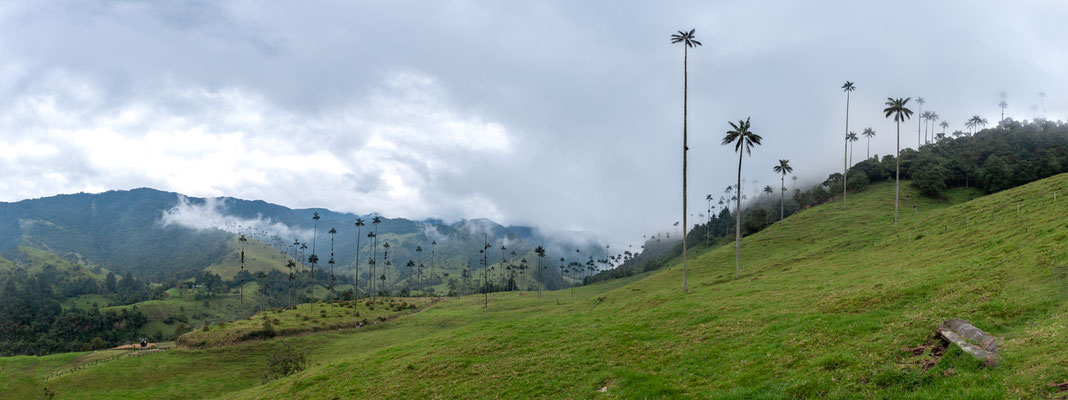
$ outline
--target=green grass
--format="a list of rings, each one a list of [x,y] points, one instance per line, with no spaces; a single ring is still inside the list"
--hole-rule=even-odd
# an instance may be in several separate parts
[[[287,262],[291,257],[283,254],[277,249],[265,243],[251,239],[245,242],[245,261],[244,268],[254,276],[259,272],[267,273],[273,270],[288,273]],[[227,243],[227,251],[223,257],[204,269],[218,275],[224,280],[232,280],[241,271],[241,244],[236,236]],[[300,263],[295,261],[299,268]]]
[[[234,344],[244,341],[265,338],[264,323],[269,322],[274,332],[269,337],[293,335],[303,333],[342,328],[352,328],[354,324],[354,306],[358,314],[355,318],[367,325],[373,326],[409,313],[413,313],[432,303],[430,298],[407,298],[401,299],[379,298],[373,301],[363,300],[359,302],[345,301],[311,304],[266,310],[244,319],[228,323],[222,323],[189,332],[179,338],[178,344],[186,347],[203,348]]]
[[[353,398],[745,398],[1046,398],[1056,396],[1046,384],[1068,380],[1068,249],[1068,201],[1052,202],[1052,191],[1068,189],[1068,173],[972,201],[975,191],[954,190],[942,202],[922,198],[908,185],[903,183],[899,230],[893,230],[893,184],[878,184],[852,196],[847,211],[837,201],[804,211],[742,241],[741,279],[735,279],[734,248],[728,245],[690,257],[688,294],[682,292],[682,267],[676,264],[658,272],[575,289],[543,293],[500,293],[489,295],[489,310],[483,311],[483,296],[469,296],[440,303],[419,314],[404,317],[374,329],[326,332],[283,339],[310,357],[308,370],[264,384],[265,360],[281,339],[250,342],[204,350],[174,350],[134,359],[124,359],[57,379],[46,384],[63,398],[214,398],[284,399]],[[986,367],[953,348],[931,369],[920,371],[922,359],[900,350],[923,344],[940,321],[960,317],[1001,338],[1002,358],[999,367]],[[0,359],[0,393],[39,395],[44,384],[32,378],[68,355]]]
[[[94,304],[99,308],[105,308],[111,306],[111,300],[106,296],[98,294],[90,294],[69,298],[63,302],[63,309],[76,308],[87,310],[92,309]]]

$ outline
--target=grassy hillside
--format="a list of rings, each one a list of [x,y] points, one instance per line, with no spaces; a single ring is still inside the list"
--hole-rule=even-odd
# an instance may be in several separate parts
[[[209,326],[182,335],[177,342],[181,346],[192,348],[203,348],[234,344],[245,341],[334,329],[352,328],[356,317],[365,326],[373,326],[415,311],[432,303],[430,298],[409,298],[403,299],[379,298],[375,300],[329,302],[266,310],[242,320]],[[271,325],[269,331],[264,323]]]
[[[681,264],[659,272],[577,289],[547,292],[539,302],[534,292],[491,294],[486,312],[480,295],[453,299],[371,330],[314,334],[284,340],[307,354],[311,362],[307,371],[263,384],[265,360],[279,340],[248,343],[208,350],[178,350],[115,362],[46,383],[31,377],[72,356],[0,359],[0,391],[38,395],[45,385],[65,398],[211,398],[470,398],[474,397],[625,398],[693,397],[741,398],[827,397],[966,398],[1037,398],[1057,396],[1046,384],[1068,380],[1068,302],[1068,201],[1052,202],[1053,192],[1068,193],[1068,173],[968,202],[972,192],[956,190],[943,202],[920,198],[910,186],[903,183],[900,228],[893,231],[893,184],[879,184],[851,197],[847,211],[836,202],[806,210],[742,241],[741,279],[735,280],[734,248],[727,245],[692,258],[689,271],[690,293],[681,293]],[[926,372],[919,366],[929,355],[914,356],[901,348],[924,345],[938,323],[952,317],[964,318],[1002,339],[1003,359],[998,367],[986,367],[953,348]]]
[[[287,262],[291,257],[283,254],[277,249],[257,240],[251,239],[245,243],[245,269],[254,275],[259,272],[267,273],[274,270],[286,273],[290,272],[286,266]],[[241,269],[241,261],[240,257],[241,245],[236,236],[228,242],[221,258],[216,259],[205,270],[218,275],[224,280],[232,280]],[[299,267],[300,263],[293,260]]]

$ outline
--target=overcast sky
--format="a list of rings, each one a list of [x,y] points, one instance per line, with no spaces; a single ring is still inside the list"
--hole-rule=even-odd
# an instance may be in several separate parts
[[[615,243],[637,243],[643,233],[668,230],[681,216],[682,47],[668,43],[674,31],[693,28],[704,46],[689,52],[690,212],[704,212],[706,194],[720,195],[735,178],[738,156],[720,142],[730,121],[751,117],[753,129],[766,140],[743,165],[746,193],[779,181],[770,169],[780,157],[789,159],[799,177],[813,181],[841,169],[845,116],[844,80],[854,81],[850,130],[876,129],[871,151],[881,155],[893,152],[894,125],[880,114],[886,97],[921,97],[957,130],[972,113],[997,121],[1000,90],[1008,92],[1008,116],[1029,120],[1042,92],[1049,119],[1064,119],[1068,106],[1067,1],[901,1],[893,4],[853,1],[743,1],[706,2],[446,1],[321,2],[305,1],[162,2],[136,1],[5,2],[0,5],[0,202],[68,193],[151,187],[196,196],[231,196],[283,204],[409,218],[490,218],[504,223],[593,232]],[[902,144],[915,147],[915,120],[903,126]],[[855,161],[864,158],[863,140],[854,150]]]

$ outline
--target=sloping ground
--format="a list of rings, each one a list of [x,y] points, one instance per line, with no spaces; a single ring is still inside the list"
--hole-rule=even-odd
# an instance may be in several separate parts
[[[561,306],[529,301],[475,318],[458,301],[409,319],[410,324],[465,324],[353,359],[317,366],[303,373],[243,392],[244,398],[422,397],[536,397],[579,398],[599,396],[636,398],[668,396],[758,398],[803,397],[935,397],[986,398],[1051,396],[1046,383],[1068,379],[1068,333],[1062,332],[1067,320],[1068,273],[1057,265],[1067,265],[1068,201],[1052,202],[1053,190],[1068,190],[1068,174],[951,207],[917,197],[915,191],[905,184],[899,234],[892,231],[893,185],[882,184],[854,196],[847,212],[837,202],[809,210],[743,241],[742,278],[734,281],[734,248],[722,247],[699,257],[690,265],[691,293],[681,293],[681,267],[602,294],[605,300],[590,311],[591,300]],[[918,360],[900,349],[922,344],[941,320],[959,316],[1004,339],[1002,366],[988,369],[953,349],[933,368],[920,372]]]
[[[249,273],[254,275],[259,272],[268,273],[274,269],[285,274],[290,272],[286,265],[292,258],[267,244],[250,238],[245,244],[245,263],[244,267]],[[218,275],[224,280],[231,280],[241,271],[241,245],[236,236],[227,243],[225,252],[221,259],[217,259],[204,270]],[[294,272],[299,271],[303,267],[299,267],[300,263],[293,260],[299,266],[294,268]]]
[[[285,340],[310,358],[307,371],[264,384],[265,360],[278,341],[256,342],[205,350],[175,350],[136,359],[123,360],[46,383],[63,398],[532,398],[659,398],[663,397],[762,398],[807,397],[850,398],[1038,398],[1058,396],[1047,383],[1068,380],[1068,304],[1068,250],[1068,201],[1051,202],[1053,191],[1068,192],[1068,175],[1063,175],[957,205],[917,198],[915,191],[903,183],[900,229],[893,232],[893,184],[876,185],[851,197],[848,211],[837,202],[807,210],[743,241],[741,279],[735,280],[734,246],[726,246],[698,256],[690,264],[690,293],[681,293],[681,265],[657,273],[582,288],[543,293],[508,293],[491,295],[487,312],[479,295],[441,303],[420,314],[402,318],[381,328],[352,333],[322,333]],[[932,369],[920,371],[923,359],[900,349],[923,344],[939,322],[958,316],[1003,339],[1001,365],[990,369],[952,348]],[[38,396],[43,384],[18,371],[39,371],[65,356],[0,359],[0,392]],[[961,201],[969,195],[959,190],[950,196]]]
[[[205,327],[182,335],[177,341],[178,345],[189,348],[204,348],[235,344],[243,341],[272,338],[278,336],[287,336],[325,330],[354,328],[354,319],[360,321],[362,326],[373,326],[409,313],[414,313],[437,300],[429,298],[379,298],[374,300],[328,302],[265,310],[245,319]]]

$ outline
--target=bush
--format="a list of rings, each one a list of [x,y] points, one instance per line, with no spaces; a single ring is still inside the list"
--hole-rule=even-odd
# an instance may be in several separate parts
[[[288,376],[304,370],[307,364],[307,358],[301,353],[296,351],[289,344],[284,344],[275,350],[267,359],[267,373],[265,376],[265,380],[275,379],[281,377]]]
[[[849,190],[855,192],[864,190],[868,186],[870,182],[869,177],[865,172],[858,170],[851,170],[848,175],[847,184]]]

